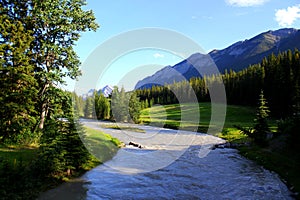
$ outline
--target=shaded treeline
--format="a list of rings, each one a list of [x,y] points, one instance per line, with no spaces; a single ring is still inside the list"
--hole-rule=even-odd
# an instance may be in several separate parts
[[[298,111],[300,100],[300,92],[299,88],[300,80],[300,53],[298,50],[292,51],[290,50],[276,55],[273,54],[263,59],[261,63],[250,66],[242,71],[236,72],[232,70],[227,71],[223,74],[215,75],[208,77],[205,76],[201,78],[200,77],[192,78],[188,81],[184,81],[164,86],[154,86],[151,88],[140,89],[136,91],[138,96],[145,107],[148,107],[152,104],[171,104],[181,102],[190,102],[192,98],[193,93],[196,95],[199,102],[203,102],[210,101],[210,96],[208,86],[213,90],[213,83],[217,81],[223,80],[227,97],[227,103],[231,104],[253,106],[257,106],[257,100],[261,90],[263,90],[268,101],[271,112],[274,117],[283,118],[288,117]]]

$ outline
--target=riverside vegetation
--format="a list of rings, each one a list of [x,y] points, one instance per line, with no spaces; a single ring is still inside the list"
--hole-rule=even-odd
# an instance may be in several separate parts
[[[98,117],[100,110],[87,109],[90,104],[85,102],[81,96],[77,98],[76,104],[82,115],[105,120],[109,119],[119,121],[134,122],[143,123],[176,129],[180,128],[207,133],[211,112],[211,106],[208,87],[216,82],[223,82],[225,86],[228,104],[224,129],[218,136],[236,144],[243,155],[256,161],[271,170],[275,171],[290,184],[292,189],[300,193],[300,180],[297,169],[300,165],[299,145],[300,141],[299,129],[300,115],[300,52],[296,49],[280,53],[276,55],[272,54],[262,60],[262,62],[251,66],[239,72],[227,71],[224,74],[192,78],[188,81],[177,82],[173,84],[162,86],[154,85],[150,88],[144,88],[129,92],[125,92],[123,88],[119,91],[116,87],[112,96],[105,99],[113,106],[115,101],[120,103],[113,110],[120,115],[117,120],[111,111],[104,117]],[[200,112],[200,123],[190,121],[181,121],[182,112],[192,116],[195,106],[199,106]],[[196,94],[199,104],[193,104],[189,102],[192,89]],[[100,91],[89,97],[92,101],[98,98]],[[130,96],[134,97],[128,111],[126,102],[130,102]],[[173,94],[182,95],[178,98],[184,101],[179,106],[177,97]],[[117,94],[114,100],[114,92]],[[134,115],[134,120],[130,117]],[[106,110],[110,109],[109,105]]]
[[[223,82],[226,90],[228,106],[225,128],[219,136],[233,142],[252,145],[239,147],[242,154],[277,172],[293,186],[295,191],[300,191],[299,176],[298,172],[300,160],[299,152],[300,92],[300,53],[297,49],[270,55],[257,64],[238,72],[231,70],[219,75],[195,77],[185,81],[163,86],[154,86],[130,92],[115,87],[112,96],[107,98],[97,91],[93,96],[85,99],[73,93],[63,91],[58,86],[63,85],[65,76],[75,80],[80,74],[80,62],[73,48],[81,33],[90,30],[94,31],[98,28],[93,12],[82,9],[86,2],[75,0],[41,0],[20,1],[8,0],[0,2],[0,81],[2,85],[0,92],[0,100],[2,107],[0,111],[0,176],[0,196],[4,199],[32,199],[40,192],[78,175],[94,166],[111,158],[117,150],[120,142],[110,136],[82,127],[77,120],[78,116],[95,117],[99,119],[140,123],[160,123],[159,109],[164,108],[167,112],[166,127],[178,128],[181,112],[191,112],[192,108],[189,101],[191,90],[195,92],[199,102],[207,102],[199,104],[201,114],[200,125],[192,122],[183,122],[183,126],[190,130],[206,132],[210,117],[210,100],[208,86],[218,82]],[[89,154],[81,140],[88,140],[92,143],[99,144],[97,151],[106,151],[99,160]],[[177,98],[174,94],[184,95],[184,104],[179,107]],[[146,112],[151,113],[151,122]],[[267,138],[270,132],[273,139]],[[156,104],[164,105],[156,108]],[[256,113],[254,107],[259,107]],[[257,120],[252,124],[253,119]]]
[[[136,118],[139,122],[176,129],[180,126],[181,128],[189,130],[195,130],[201,132],[207,132],[209,121],[210,123],[211,107],[208,86],[217,81],[222,81],[225,86],[228,104],[224,129],[218,136],[226,139],[232,143],[237,143],[242,154],[277,172],[293,186],[290,187],[299,192],[300,190],[299,177],[296,172],[300,162],[299,148],[300,138],[298,124],[300,120],[300,52],[296,49],[280,53],[277,55],[272,54],[264,59],[260,63],[251,66],[239,72],[227,71],[223,74],[199,78],[193,78],[188,81],[179,82],[164,86],[158,86],[154,85],[150,88],[145,88],[137,90],[133,92],[127,93],[122,89],[121,91],[122,95],[117,95],[118,98],[128,96],[134,94],[135,103],[135,112],[136,116],[142,115]],[[200,124],[192,121],[185,121],[181,122],[181,113],[186,111],[187,115],[192,115],[194,110],[193,106],[199,106],[200,110]],[[204,102],[197,105],[189,103],[189,94],[191,94],[191,88],[196,93],[199,102]],[[120,105],[118,113],[126,113],[126,105]],[[179,105],[177,98],[174,94],[181,95],[180,99],[185,101]],[[130,119],[127,111],[126,120]],[[118,102],[126,102],[126,100],[122,100]],[[110,101],[115,101],[112,97]],[[140,102],[135,99],[138,98]]]
[[[62,90],[58,87],[64,84],[65,76],[75,80],[80,74],[79,68],[80,62],[73,48],[74,44],[79,38],[81,33],[91,30],[95,31],[98,27],[92,11],[82,9],[86,2],[75,0],[60,0],[56,1],[48,0],[39,1],[39,0],[22,1],[9,0],[0,2],[0,80],[1,84],[0,97],[1,106],[0,117],[0,199],[34,199],[42,191],[50,188],[72,177],[80,174],[101,162],[90,155],[81,141],[79,135],[85,135],[85,130],[77,121],[77,116],[72,104],[72,94]],[[115,148],[116,142],[110,142],[108,146],[106,141],[115,141],[106,136],[98,141],[109,148]],[[95,140],[91,135],[86,137]]]

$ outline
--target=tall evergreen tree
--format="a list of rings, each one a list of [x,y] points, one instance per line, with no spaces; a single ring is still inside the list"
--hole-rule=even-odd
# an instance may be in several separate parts
[[[22,14],[22,10],[15,10],[14,5],[26,10],[28,6],[26,3],[17,1],[12,5],[12,3],[8,1],[0,2],[1,7],[0,8],[1,15],[0,16],[0,81],[1,83],[0,98],[1,107],[0,112],[0,140],[4,140],[9,139],[15,141],[26,140],[28,142],[35,137],[31,132],[35,122],[36,122],[36,111],[35,109],[37,97],[37,82],[34,78],[34,67],[30,62],[33,53],[30,50],[30,45],[33,40],[32,32],[26,30],[23,23],[18,19],[23,16]]]
[[[94,102],[94,98],[90,97],[87,97],[85,101],[84,116],[86,118],[93,118],[94,116],[95,104],[94,105],[95,100]]]
[[[94,96],[95,102],[95,110],[97,118],[98,119],[102,120],[109,119],[110,117],[110,103],[108,99],[101,93],[96,92]]]
[[[139,98],[137,96],[136,92],[132,92],[129,101],[129,109],[130,119],[135,123],[139,123],[141,112],[141,103],[139,102]],[[148,104],[148,100],[146,103]]]
[[[267,121],[267,119],[269,116],[270,110],[269,112],[269,107],[267,106],[267,102],[264,96],[264,93],[262,89],[261,92],[259,96],[259,102],[256,113],[256,116],[255,120],[256,124],[254,128],[257,131],[262,133],[266,133],[266,132],[270,131],[269,128]]]
[[[128,111],[129,99],[126,97],[128,96],[126,93],[124,88],[121,88],[120,92],[118,88],[119,87],[115,87],[112,94],[111,104],[112,116],[117,122],[128,122],[129,109]]]

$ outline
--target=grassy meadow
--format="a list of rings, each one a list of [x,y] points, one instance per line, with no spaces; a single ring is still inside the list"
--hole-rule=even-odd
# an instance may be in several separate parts
[[[110,135],[100,131],[86,127],[85,126],[86,133],[84,137],[85,138],[82,138],[87,148],[92,154],[96,156],[98,160],[102,163],[108,160],[109,160],[115,155],[122,144],[119,140],[110,136]]]
[[[215,124],[210,124],[211,114],[211,103],[205,103],[193,104],[189,103],[181,104],[164,105],[154,106],[150,108],[144,109],[141,116],[141,122],[145,124],[150,124],[154,126],[163,126],[167,128],[172,128],[177,129],[180,127],[181,129],[201,132],[206,133],[208,129],[209,125],[212,127],[217,126],[221,122],[216,121]],[[226,116],[223,131],[215,134],[218,136],[226,139],[229,141],[233,141],[246,139],[248,137],[245,135],[240,133],[240,131],[235,128],[234,125],[238,125],[246,128],[253,126],[254,122],[255,114],[255,108],[251,107],[240,106],[232,105],[227,105]],[[269,121],[272,131],[276,129],[276,120],[271,120]],[[200,112],[200,119],[195,119],[195,112],[198,108]],[[185,115],[186,120],[181,120],[181,115]],[[218,106],[216,104],[216,109]]]

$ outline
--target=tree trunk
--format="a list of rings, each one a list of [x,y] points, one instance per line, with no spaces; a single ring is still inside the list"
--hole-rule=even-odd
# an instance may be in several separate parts
[[[47,107],[46,109],[47,106],[45,102],[42,106],[42,110],[40,116],[40,118],[39,129],[43,129],[44,127],[45,120],[47,113]]]
[[[48,109],[47,98],[45,99],[43,98],[45,94],[46,89],[50,86],[49,85],[48,83],[46,84],[45,85],[40,95],[41,99],[44,99],[44,103],[43,101],[40,112],[40,117],[39,126],[38,124],[39,129],[43,129],[44,127],[45,120],[47,115]]]

